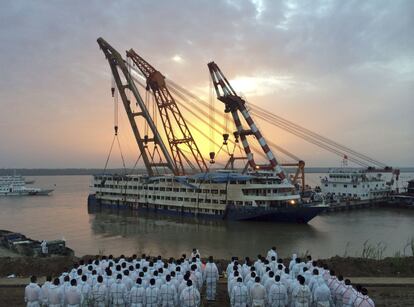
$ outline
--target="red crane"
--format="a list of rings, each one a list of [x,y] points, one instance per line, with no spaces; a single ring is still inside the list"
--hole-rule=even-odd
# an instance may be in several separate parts
[[[146,90],[152,90],[159,112],[163,125],[171,153],[176,175],[184,175],[186,172],[186,165],[195,170],[197,169],[202,172],[207,172],[208,168],[188,127],[186,122],[179,109],[173,97],[167,87],[164,76],[140,56],[131,48],[127,53],[127,55],[146,78],[147,85]],[[193,158],[186,157],[185,151]],[[192,163],[195,162],[196,166]]]

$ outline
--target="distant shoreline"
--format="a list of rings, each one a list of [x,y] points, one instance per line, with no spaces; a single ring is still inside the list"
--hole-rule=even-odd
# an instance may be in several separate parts
[[[50,176],[73,175],[91,175],[100,174],[104,173],[104,170],[99,168],[50,168],[52,169],[44,168],[18,168],[14,169],[2,168],[0,171],[0,176],[3,176],[16,174],[26,176]],[[310,167],[305,169],[305,173],[327,173],[330,167]],[[105,170],[105,173],[114,174],[120,174],[124,173],[124,169],[120,168],[116,168],[114,169],[109,169]],[[145,173],[145,169],[139,168],[141,169],[125,169],[128,174],[135,173],[133,174]],[[414,172],[414,167],[401,167],[400,169],[401,173]],[[287,168],[288,171],[293,172],[295,171],[295,169]]]

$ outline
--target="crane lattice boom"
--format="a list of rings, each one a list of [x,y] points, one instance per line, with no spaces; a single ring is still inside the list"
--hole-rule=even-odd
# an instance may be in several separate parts
[[[187,124],[176,103],[174,98],[168,89],[163,75],[147,62],[132,49],[127,52],[127,57],[129,57],[146,78],[147,84],[147,90],[152,90],[155,98],[170,149],[175,168],[176,175],[184,175],[186,172],[186,164],[193,169],[197,167],[199,171],[204,172],[208,171],[208,168],[187,125]],[[185,155],[185,150],[191,155],[196,167],[192,163],[191,159]]]
[[[165,145],[162,140],[160,135],[149,112],[142,99],[125,62],[121,55],[108,43],[102,37],[97,40],[99,45],[106,57],[110,66],[118,91],[120,95],[136,140],[138,146],[142,156],[144,164],[147,170],[148,175],[152,176],[160,173],[160,169],[166,169],[173,173],[175,172],[175,166]],[[148,124],[148,126],[152,133],[152,138],[146,135],[142,137],[136,121],[137,116]],[[128,98],[126,90],[128,90],[132,92],[136,100],[136,106],[138,110],[134,111],[131,106],[131,102]],[[154,161],[155,153],[158,152],[159,160]],[[151,150],[148,146],[148,143],[153,143],[153,147]],[[112,94],[113,96],[115,91],[113,87]]]
[[[246,103],[234,90],[215,62],[210,62],[208,65],[214,87],[216,91],[217,98],[225,104],[225,112],[231,112],[237,130],[236,133],[240,137],[249,164],[254,170],[262,169],[275,171],[282,180],[286,179],[286,175],[284,171],[278,163],[267,143],[251,117],[245,105]],[[250,136],[252,135],[255,137],[260,145],[262,150],[265,154],[269,162],[267,165],[257,165],[255,161],[246,136]],[[250,129],[244,130],[238,113],[242,113],[241,114],[248,125]]]

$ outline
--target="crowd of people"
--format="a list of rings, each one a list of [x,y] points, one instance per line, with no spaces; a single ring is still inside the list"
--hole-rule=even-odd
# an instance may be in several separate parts
[[[196,307],[201,305],[201,293],[207,301],[215,301],[220,272],[211,255],[204,263],[197,249],[193,249],[189,259],[184,253],[181,258],[164,260],[161,256],[153,258],[144,254],[140,257],[136,255],[129,257],[121,256],[117,258],[104,256],[86,261],[81,261],[55,278],[48,276],[44,284],[40,287],[35,276],[31,276],[31,282],[25,289],[24,297],[28,307],[78,307],[89,306],[150,307],[171,306]],[[326,266],[308,256],[305,262],[294,254],[289,264],[278,258],[275,246],[268,251],[266,258],[260,255],[252,262],[247,256],[241,264],[237,257],[233,257],[226,269],[222,272],[227,281],[227,289],[231,306],[236,307],[248,306],[253,307],[263,306],[316,307],[375,307],[374,302],[369,298],[367,289],[358,286],[352,287],[350,279],[345,279]]]
[[[336,275],[334,270],[329,270],[327,266],[312,260],[312,256],[307,256],[305,262],[294,254],[288,265],[285,265],[283,259],[279,258],[275,247],[271,247],[265,258],[260,254],[253,263],[247,256],[242,264],[238,262],[238,258],[234,257],[227,267],[226,273],[227,277],[227,287],[231,306],[236,307],[246,306],[299,307],[376,307],[373,301],[368,295],[368,290],[358,285],[354,288],[349,279],[344,279],[342,275]]]

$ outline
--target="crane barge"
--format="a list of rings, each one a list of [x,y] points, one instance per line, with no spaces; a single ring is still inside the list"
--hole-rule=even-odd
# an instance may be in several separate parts
[[[126,112],[146,170],[146,174],[134,175],[113,175],[103,174],[94,176],[88,201],[89,206],[128,208],[144,211],[177,215],[232,220],[246,220],[280,222],[307,223],[327,207],[320,204],[307,204],[303,203],[299,192],[268,145],[245,105],[245,100],[236,93],[215,62],[208,63],[208,67],[218,100],[224,103],[226,113],[230,113],[236,129],[233,133],[235,139],[234,144],[241,142],[245,154],[237,157],[232,153],[225,168],[213,170],[208,167],[174,98],[170,91],[163,75],[141,57],[132,49],[126,52],[127,61],[109,44],[100,37],[98,43],[108,61],[114,80],[114,85],[111,89],[112,96],[119,94]],[[164,138],[155,123],[156,117],[152,116],[148,106],[137,89],[137,81],[131,73],[131,66],[146,79],[146,89],[153,95],[164,129]],[[249,144],[257,141],[266,164],[257,163]],[[235,160],[246,162],[242,169],[234,169]],[[224,133],[224,145],[228,141],[229,135]],[[211,152],[210,157],[213,162],[215,153]],[[144,123],[145,129],[138,128]],[[115,135],[118,129],[115,124]]]

